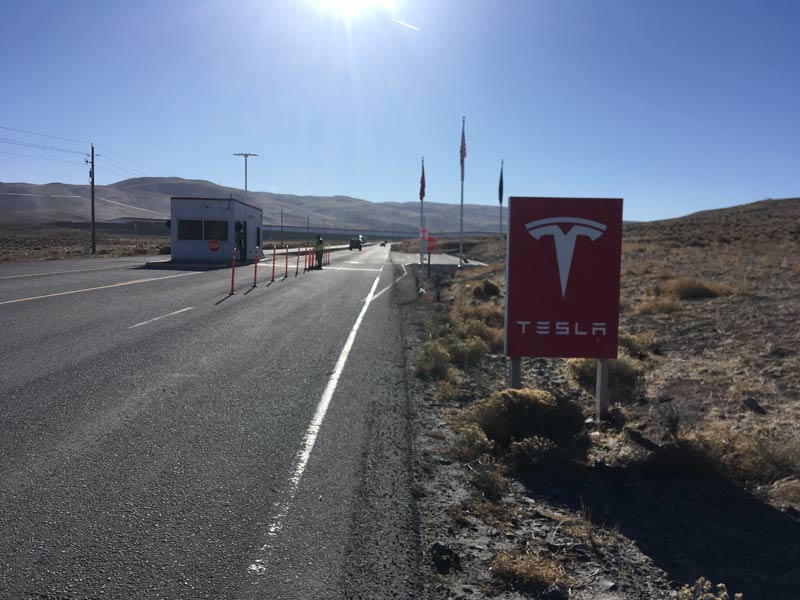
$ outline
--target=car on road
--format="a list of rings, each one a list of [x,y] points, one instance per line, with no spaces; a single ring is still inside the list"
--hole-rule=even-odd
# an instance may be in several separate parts
[[[387,243],[385,240],[380,242],[380,246],[382,247],[386,246],[386,242]]]
[[[364,242],[363,237],[359,235],[359,236],[355,238],[351,238],[349,242],[349,250],[357,249],[361,252]]]

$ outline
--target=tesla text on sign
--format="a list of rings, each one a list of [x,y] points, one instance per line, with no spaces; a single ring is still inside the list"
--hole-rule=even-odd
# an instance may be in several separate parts
[[[506,318],[506,355],[511,356],[617,358],[622,219],[622,199],[542,198],[511,197],[509,201],[510,220],[508,243]]]

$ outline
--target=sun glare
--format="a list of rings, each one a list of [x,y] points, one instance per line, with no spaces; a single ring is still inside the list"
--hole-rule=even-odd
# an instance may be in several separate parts
[[[396,4],[394,0],[316,0],[320,7],[339,16],[347,21],[349,21],[362,14],[377,9],[387,12],[391,15],[395,12]]]

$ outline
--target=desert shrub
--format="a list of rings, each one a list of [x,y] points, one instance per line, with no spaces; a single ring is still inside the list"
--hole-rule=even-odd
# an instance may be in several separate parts
[[[148,249],[143,247],[138,247],[133,251],[138,255],[144,255],[148,254]]]
[[[446,379],[441,379],[436,383],[434,395],[434,401],[441,404],[448,404],[460,400],[463,396],[460,382],[456,377],[452,375]]]
[[[800,441],[779,439],[766,433],[744,433],[731,430],[721,423],[690,431],[681,430],[679,434],[671,436],[671,443],[663,447],[646,461],[645,467],[653,470],[669,472],[689,472],[701,474],[715,474],[738,482],[746,486],[770,484],[788,477],[800,475]]]
[[[668,280],[654,288],[655,295],[660,296],[670,296],[678,299],[687,300],[695,300],[730,295],[733,293],[733,289],[726,285],[722,284],[708,284],[691,277],[680,277]]]
[[[503,349],[504,341],[504,333],[502,329],[493,327],[488,325],[484,322],[476,319],[468,319],[458,324],[454,329],[454,334],[461,338],[476,337],[485,342],[489,351],[498,352]]]
[[[648,315],[657,314],[669,314],[677,312],[683,308],[680,302],[670,298],[650,298],[637,305],[634,309],[635,313]]]
[[[731,597],[725,584],[720,583],[715,586],[709,581],[701,577],[691,586],[684,585],[678,592],[678,600],[732,600],[742,600],[743,594],[737,593]]]
[[[629,356],[639,360],[646,359],[650,353],[658,353],[659,349],[656,341],[655,334],[651,332],[636,334],[636,335],[620,331],[618,345]]]
[[[450,454],[455,458],[467,462],[472,462],[493,451],[494,444],[477,425],[473,423],[469,423],[460,428],[450,448]]]
[[[484,465],[478,463],[471,473],[469,480],[472,486],[476,488],[486,500],[495,501],[500,500],[508,489],[509,481],[503,474],[501,468],[497,465],[492,463]]]
[[[158,252],[159,255],[167,255],[171,254],[171,246],[169,245],[163,245],[159,247]]]
[[[614,402],[622,402],[639,399],[643,396],[644,378],[644,369],[639,362],[631,358],[622,356],[618,359],[609,360],[609,392],[610,400]],[[594,393],[596,387],[597,371],[597,361],[593,359],[579,358],[571,358],[565,362],[568,375],[575,383],[590,393]]]
[[[442,379],[448,375],[451,359],[450,355],[439,339],[423,343],[422,352],[416,366],[416,373],[418,377],[424,377],[436,379]]]
[[[723,425],[719,424],[690,434],[688,442],[696,452],[703,455],[706,461],[723,474],[746,485],[759,484],[768,484],[787,477],[800,475],[800,440],[792,439],[785,440],[765,433],[744,433],[732,431]]]
[[[493,297],[500,297],[500,289],[498,285],[487,279],[485,279],[472,288],[472,294],[475,299],[485,301]]]
[[[512,469],[519,472],[531,469],[536,469],[559,462],[567,457],[560,446],[556,445],[552,440],[539,436],[532,436],[522,440],[512,442],[507,455],[507,459]]]
[[[491,327],[503,328],[505,319],[504,310],[493,303],[468,304],[465,302],[460,302],[454,306],[451,312],[451,320],[456,324],[472,319],[480,321]]]
[[[529,592],[541,592],[558,583],[568,586],[572,583],[565,573],[561,561],[550,555],[539,555],[516,552],[501,552],[490,561],[489,568],[495,584],[506,588],[510,587]]]
[[[466,339],[453,338],[447,345],[447,351],[454,364],[462,368],[479,365],[489,350],[487,345],[478,337],[473,336]]]
[[[494,442],[502,449],[508,449],[512,442],[535,436],[546,438],[558,443],[567,443],[583,431],[583,416],[578,406],[566,400],[558,400],[548,392],[530,389],[506,389],[493,394],[468,406],[461,415],[464,422],[477,424],[488,438]]]

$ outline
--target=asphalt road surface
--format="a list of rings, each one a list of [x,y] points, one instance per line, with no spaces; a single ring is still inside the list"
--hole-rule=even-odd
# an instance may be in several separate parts
[[[261,262],[258,287],[251,289],[254,267],[237,268],[237,293],[229,297],[230,271],[144,270],[142,258],[82,260],[0,265],[0,599],[241,599],[411,598],[419,596],[417,519],[411,489],[406,387],[400,323],[395,299],[404,285],[414,287],[402,264],[391,265],[388,248],[374,246],[363,251],[334,253],[329,269],[281,278],[270,284],[271,264]]]

